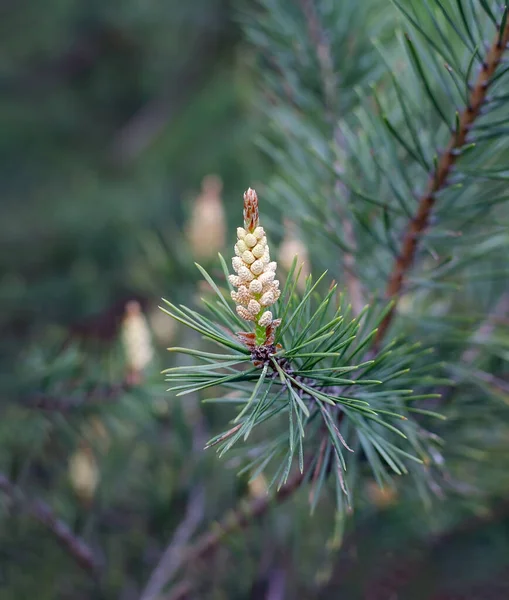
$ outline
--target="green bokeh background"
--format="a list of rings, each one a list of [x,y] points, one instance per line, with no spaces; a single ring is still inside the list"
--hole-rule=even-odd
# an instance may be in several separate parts
[[[115,405],[74,413],[40,415],[19,403],[34,374],[56,364],[48,379],[69,375],[65,361],[110,378],[121,371],[119,326],[127,300],[138,299],[149,313],[163,296],[190,303],[196,298],[198,277],[183,231],[205,175],[220,175],[230,241],[240,218],[242,192],[251,185],[268,180],[276,167],[258,149],[257,140],[267,132],[252,49],[245,43],[234,6],[224,0],[105,0],[8,0],[0,4],[0,344],[1,371],[0,466],[31,497],[42,498],[98,551],[108,568],[99,588],[83,573],[40,525],[0,495],[0,596],[1,600],[136,598],[176,527],[183,520],[189,495],[199,485],[205,490],[206,505],[198,533],[224,514],[249,492],[246,479],[236,477],[236,459],[219,461],[213,452],[197,453],[192,449],[193,422],[183,405],[165,394],[159,371],[169,362],[161,342],[148,382]],[[212,560],[191,566],[191,576],[201,580],[193,598],[266,599],[281,570],[284,574],[284,598],[405,599],[508,598],[509,527],[505,503],[491,521],[488,512],[467,523],[465,515],[421,515],[422,507],[403,503],[380,513],[372,508],[367,491],[359,502],[362,526],[358,537],[348,537],[343,551],[335,545],[332,500],[310,519],[304,489],[287,506],[277,507],[242,535],[232,536]],[[101,482],[91,506],[80,501],[68,480],[68,459],[86,439],[100,459]],[[227,409],[204,407],[206,429],[216,434],[230,417]],[[88,430],[92,418],[100,419],[107,432],[108,448]],[[460,530],[444,539],[433,533],[454,525]],[[196,343],[177,330],[174,343]],[[72,358],[59,358],[63,347],[77,354]],[[467,571],[476,572],[474,584],[464,578]]]

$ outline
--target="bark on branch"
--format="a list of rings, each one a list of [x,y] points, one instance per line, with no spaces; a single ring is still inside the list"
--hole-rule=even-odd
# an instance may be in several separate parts
[[[24,499],[20,489],[4,475],[0,473],[0,491],[4,492],[13,502],[19,502],[26,511],[30,515],[47,529],[63,548],[82,569],[96,576],[99,573],[100,562],[92,550],[85,542],[82,538],[73,533],[69,526],[63,521],[57,517],[49,505],[40,500],[29,501]]]
[[[186,551],[181,552],[179,560],[172,565],[173,574],[188,564],[193,564],[211,554],[216,550],[227,536],[237,530],[242,530],[251,524],[253,520],[262,516],[274,505],[282,504],[298,490],[307,472],[306,466],[301,474],[299,470],[284,484],[274,496],[269,495],[255,498],[246,503],[241,503],[233,512],[229,513],[210,531],[204,534]],[[184,597],[189,591],[190,581],[184,586],[185,593],[173,594],[169,596],[173,600]]]
[[[408,273],[413,264],[420,239],[429,226],[430,216],[436,200],[436,195],[447,186],[447,180],[460,154],[459,150],[464,146],[467,140],[467,136],[475,120],[480,116],[482,107],[485,101],[491,79],[501,62],[509,40],[509,20],[503,32],[497,31],[495,40],[488,51],[476,81],[471,89],[467,105],[460,116],[458,129],[453,133],[446,149],[441,156],[436,169],[430,175],[426,190],[421,197],[419,201],[417,212],[407,225],[399,255],[396,259],[388,281],[385,294],[387,299],[394,300],[394,304],[380,325],[375,342],[375,346],[379,345],[385,336],[395,316],[398,301]]]

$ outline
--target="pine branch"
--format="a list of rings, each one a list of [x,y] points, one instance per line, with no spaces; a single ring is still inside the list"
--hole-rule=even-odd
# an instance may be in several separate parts
[[[92,405],[113,403],[119,400],[122,395],[133,386],[127,381],[121,383],[98,386],[79,394],[60,395],[52,393],[41,393],[29,394],[22,399],[23,404],[28,407],[50,412],[65,412],[86,406]]]
[[[301,4],[302,10],[305,16],[310,40],[313,45],[319,65],[323,88],[327,115],[332,125],[332,120],[338,107],[337,96],[337,86],[336,77],[334,73],[334,67],[331,48],[324,33],[314,4],[314,0],[301,0]]]
[[[505,291],[500,298],[497,303],[492,312],[490,312],[487,318],[479,327],[472,337],[472,341],[479,343],[488,340],[494,331],[498,320],[509,315],[509,291]],[[479,345],[468,347],[463,353],[460,362],[466,365],[472,365],[476,360],[480,353],[480,349]]]
[[[190,492],[185,518],[180,523],[152,573],[141,595],[139,600],[157,600],[161,592],[172,578],[180,564],[180,558],[196,529],[202,520],[205,512],[205,492],[202,485],[196,485]],[[192,394],[187,402],[183,404],[184,415],[191,431],[193,454],[201,453],[206,443],[208,434],[204,417],[200,409],[198,394]],[[196,342],[195,337],[191,332],[187,332],[184,341],[191,346]]]
[[[437,194],[447,186],[449,177],[460,154],[461,148],[465,145],[469,131],[476,120],[481,114],[482,107],[486,100],[487,94],[491,79],[502,61],[503,56],[509,42],[509,22],[506,22],[503,31],[497,31],[495,39],[488,52],[476,81],[471,90],[467,105],[459,117],[459,126],[453,133],[446,150],[442,154],[435,169],[430,175],[426,191],[420,198],[417,211],[408,224],[403,239],[400,252],[395,261],[388,282],[385,294],[387,299],[393,300],[394,304],[380,325],[377,335],[375,345],[379,345],[385,336],[395,316],[398,301],[407,276],[414,261],[420,237],[424,234],[428,227],[432,210],[435,204]]]
[[[469,343],[466,348],[462,353],[458,365],[464,368],[468,368],[469,373],[493,388],[506,394],[509,393],[509,384],[494,375],[478,370],[472,368],[474,364],[481,353],[482,345],[489,340],[493,333],[498,322],[509,314],[509,291],[505,291],[501,296],[493,309],[469,339]],[[448,386],[439,389],[441,404],[449,403],[458,388],[452,386]],[[453,374],[453,380],[459,383],[459,377]]]
[[[176,585],[168,595],[164,596],[164,600],[183,600],[192,598],[191,593],[193,592],[194,586],[190,580],[186,580]]]
[[[345,273],[345,280],[354,315],[359,315],[365,305],[364,296],[360,279],[356,273],[356,269],[354,253],[350,252],[345,252],[343,256],[343,265]],[[340,215],[343,228],[343,233],[345,241],[355,252],[357,248],[357,243],[353,226],[345,211],[341,210]],[[345,185],[338,179],[335,186],[336,194],[345,196],[348,193]],[[335,129],[335,140],[338,147],[342,147],[342,137],[338,126]],[[335,165],[335,169],[340,170],[341,166],[338,160]]]
[[[334,124],[338,121],[339,102],[337,78],[334,72],[333,54],[330,44],[322,28],[313,0],[301,0],[301,6],[307,22],[309,37],[314,47],[316,56],[319,64],[325,101],[327,120],[331,123],[333,142],[340,149],[344,148],[344,142],[340,127]],[[345,280],[353,310],[356,315],[360,313],[364,305],[363,295],[360,280],[356,272],[354,252],[344,252],[343,259],[343,267],[345,274]],[[349,247],[355,252],[357,245],[353,226],[347,215],[338,202],[338,209],[343,229],[344,238]],[[346,197],[348,191],[340,179],[336,178],[334,189],[336,195]],[[336,161],[334,166],[338,173],[342,168],[340,162]]]
[[[140,600],[157,600],[161,592],[180,565],[182,554],[186,545],[203,517],[204,509],[205,495],[202,486],[198,486],[197,488],[191,491],[190,498],[185,517],[176,530],[174,535],[170,543],[163,554],[157,566],[154,570],[145,588],[140,597]]]
[[[41,500],[29,501],[24,501],[23,496],[18,487],[14,484],[4,475],[0,473],[0,489],[13,501],[21,504],[29,514],[46,528],[81,568],[93,575],[97,575],[100,565],[99,561],[92,550],[83,539],[75,535],[67,524],[58,518],[53,511],[46,503]]]
[[[238,507],[231,513],[226,515],[219,524],[215,524],[214,529],[202,535],[187,551],[182,552],[172,566],[174,574],[189,564],[193,564],[215,552],[227,536],[237,530],[242,530],[252,523],[254,519],[262,517],[274,504],[278,505],[283,503],[292,496],[299,489],[307,471],[306,467],[303,472],[297,471],[279,490],[274,496],[257,497],[247,502],[241,501]],[[191,581],[187,581],[182,588],[183,594],[170,594],[169,597],[173,600],[184,597],[190,592]]]

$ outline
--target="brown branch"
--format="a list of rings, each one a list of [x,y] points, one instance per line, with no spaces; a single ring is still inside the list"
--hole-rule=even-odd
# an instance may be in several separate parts
[[[173,566],[173,572],[175,573],[187,564],[194,564],[198,561],[214,553],[223,541],[225,537],[237,530],[241,530],[247,527],[253,520],[262,516],[274,505],[282,504],[298,490],[307,472],[306,465],[302,474],[298,470],[279,490],[274,496],[256,497],[246,503],[242,503],[232,512],[226,515],[220,523],[215,525],[214,529],[204,534],[186,551],[181,552]],[[183,594],[170,593],[169,598],[175,600],[185,597],[190,591],[191,581],[187,582],[182,588]]]
[[[162,556],[157,566],[154,570],[145,588],[140,597],[140,600],[156,600],[167,583],[173,576],[180,564],[180,557],[189,541],[203,517],[205,496],[203,487],[199,486],[194,490],[192,490],[185,517],[177,528],[173,537]]]
[[[448,178],[460,154],[459,150],[464,146],[469,132],[476,119],[480,116],[482,107],[485,101],[490,81],[500,63],[509,40],[509,20],[502,34],[497,31],[496,38],[488,52],[476,81],[471,90],[466,108],[462,112],[459,119],[459,128],[453,133],[446,150],[442,153],[436,169],[430,176],[426,190],[420,198],[417,211],[413,218],[409,222],[403,240],[401,250],[394,264],[386,289],[385,297],[394,301],[393,305],[379,327],[375,341],[375,347],[382,341],[394,318],[397,305],[407,274],[413,264],[420,238],[428,227],[431,213],[435,203],[437,193],[446,188]]]
[[[179,568],[181,564],[181,557],[204,516],[205,508],[205,491],[202,485],[197,485],[190,491],[185,517],[176,529],[158,563],[152,572],[145,587],[140,596],[140,600],[157,600],[163,590]],[[206,444],[208,433],[205,420],[199,404],[199,397],[197,393],[192,393],[182,405],[186,421],[191,431],[193,456],[201,455]],[[198,342],[194,332],[188,331],[184,340],[185,346],[194,347]],[[187,584],[178,588],[174,593],[187,595]]]
[[[191,581],[187,580],[180,583],[173,588],[172,589],[171,593],[164,597],[164,600],[184,600],[191,599],[194,587],[193,583]]]
[[[100,563],[90,547],[86,544],[84,540],[78,536],[74,534],[68,525],[57,517],[51,508],[44,502],[40,500],[30,501],[26,501],[18,487],[14,484],[4,475],[0,473],[0,489],[14,502],[21,504],[29,514],[46,528],[81,568],[94,575],[98,574]]]

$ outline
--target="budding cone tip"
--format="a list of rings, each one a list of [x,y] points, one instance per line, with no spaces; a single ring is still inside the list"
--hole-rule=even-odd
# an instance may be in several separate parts
[[[249,188],[244,194],[244,228],[249,232],[253,232],[259,224],[259,219],[258,198],[255,190]]]

